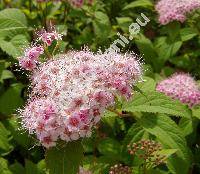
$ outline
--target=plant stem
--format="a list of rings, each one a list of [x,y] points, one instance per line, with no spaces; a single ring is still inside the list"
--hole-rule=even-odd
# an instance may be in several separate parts
[[[53,51],[52,53],[53,57],[56,51],[59,47],[59,41],[57,41],[56,46],[55,46]]]
[[[51,60],[52,56],[49,51],[48,48],[48,47],[45,43],[44,50],[45,54],[49,60],[50,58]]]
[[[145,161],[143,169],[143,174],[147,174],[146,161]]]
[[[109,107],[111,108],[107,108],[107,110],[116,114],[120,117],[122,118],[129,117],[130,117],[130,114],[125,114],[119,111],[115,110],[116,109]]]

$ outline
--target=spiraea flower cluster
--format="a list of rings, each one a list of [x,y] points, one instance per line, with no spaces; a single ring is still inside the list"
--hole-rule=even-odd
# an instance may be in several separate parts
[[[166,25],[168,23],[172,21],[177,21],[184,22],[186,19],[186,15],[199,8],[200,8],[200,1],[198,0],[160,0],[157,4],[155,8],[159,15],[159,21],[162,25]]]
[[[126,166],[121,164],[117,164],[113,166],[110,168],[109,174],[132,174],[132,171],[130,167],[128,166]]]
[[[179,73],[180,74],[175,74],[173,75],[169,78],[162,81],[157,85],[156,90],[163,93],[168,96],[172,97],[171,98],[180,100],[181,102],[190,106],[191,107],[200,104],[200,89],[198,85],[195,81],[189,74]]]
[[[30,134],[35,134],[42,145],[48,148],[56,145],[56,141],[60,139],[67,142],[76,140],[82,137],[88,137],[91,135],[92,129],[100,120],[102,115],[107,108],[114,105],[116,95],[120,95],[127,99],[129,99],[132,95],[132,85],[141,78],[141,66],[134,54],[125,54],[125,55],[114,53],[99,53],[95,54],[87,50],[79,51],[80,52],[73,51],[63,55],[52,56],[52,58],[43,63],[38,64],[36,68],[32,69],[32,73],[30,78],[31,82],[31,89],[30,98],[25,107],[21,112],[23,126],[28,130]],[[47,47],[46,39],[41,39]],[[54,40],[57,37],[53,37]]]
[[[42,31],[38,33],[38,41],[42,41],[44,43],[48,46],[50,46],[55,39],[57,41],[62,40],[62,34],[56,33],[58,32],[54,30],[50,32],[45,31],[47,30],[42,30]]]
[[[148,166],[157,166],[165,162],[166,155],[160,155],[159,152],[160,150],[161,152],[162,148],[160,144],[154,141],[150,140],[142,140],[136,143],[130,144],[128,146],[128,150],[130,154],[134,156],[136,155],[141,159],[147,164],[152,164]]]
[[[24,52],[24,55],[23,56],[19,58],[19,63],[21,67],[27,70],[31,70],[35,68],[36,68],[36,66],[38,62],[39,56],[44,53],[44,50],[42,46],[31,46],[33,47],[26,48]]]
[[[35,43],[34,43],[29,47],[24,50],[24,55],[18,58],[19,60],[19,64],[21,67],[22,68],[26,70],[31,71],[36,68],[39,63],[39,57],[44,54],[44,51],[49,45],[50,47],[53,41],[57,41],[62,40],[62,34],[57,33],[55,30],[51,31],[52,32],[48,32],[45,30],[40,31],[42,32],[37,33],[38,37]]]

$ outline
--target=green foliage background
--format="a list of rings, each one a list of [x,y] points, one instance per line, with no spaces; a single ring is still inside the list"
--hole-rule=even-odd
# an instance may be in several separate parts
[[[157,82],[169,76],[175,72],[187,72],[194,76],[197,80],[200,79],[200,11],[197,11],[190,15],[185,23],[173,22],[165,26],[161,26],[157,20],[157,14],[154,8],[155,2],[151,0],[95,0],[92,6],[88,5],[84,5],[81,9],[73,8],[66,2],[49,3],[37,4],[36,1],[18,0],[11,1],[7,0],[1,0],[0,7],[0,129],[0,174],[76,174],[79,166],[82,165],[86,168],[90,169],[95,174],[107,174],[110,166],[120,163],[133,167],[133,173],[139,173],[137,159],[132,159],[127,152],[127,145],[131,142],[136,142],[142,139],[152,139],[161,143],[164,149],[173,150],[168,152],[169,157],[166,164],[153,169],[147,172],[154,174],[163,174],[172,173],[177,174],[200,173],[200,137],[199,130],[200,108],[197,107],[192,109],[155,91],[155,87]],[[81,49],[86,44],[91,50],[96,51],[100,48],[105,49],[118,37],[115,33],[119,32],[129,38],[128,26],[137,19],[140,13],[144,13],[150,20],[147,26],[141,28],[141,32],[137,35],[133,36],[134,38],[121,52],[133,51],[143,57],[145,71],[144,76],[145,82],[137,84],[137,88],[141,91],[135,92],[134,99],[129,103],[119,100],[116,110],[128,113],[129,117],[120,118],[116,113],[108,111],[103,118],[97,130],[95,130],[91,138],[56,148],[47,151],[40,146],[37,146],[38,142],[26,132],[20,128],[19,119],[16,115],[16,109],[23,106],[26,100],[29,82],[26,74],[18,71],[17,58],[21,53],[24,46],[29,44],[35,37],[34,32],[36,28],[49,27],[50,21],[55,25],[59,32],[63,33],[64,37],[61,46],[61,51],[66,52],[71,49]]]

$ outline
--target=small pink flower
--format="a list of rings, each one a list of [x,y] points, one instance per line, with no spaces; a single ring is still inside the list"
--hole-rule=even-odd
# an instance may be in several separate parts
[[[57,40],[62,40],[62,35],[57,33],[56,31],[49,32],[45,31],[43,33],[39,35],[39,40],[43,41],[45,43],[49,46],[51,46],[51,45],[54,40],[59,41]]]
[[[88,109],[84,109],[86,110],[80,110],[79,114],[79,118],[83,124],[89,124],[90,120],[89,118],[90,116],[90,110]]]
[[[19,59],[19,65],[26,70],[32,71],[32,70],[36,68],[36,62],[35,61],[30,59],[26,57],[22,57],[20,58]]]
[[[50,136],[43,136],[43,135],[40,137],[39,138],[43,146],[45,146],[47,148],[54,147],[56,145],[55,140],[52,140],[54,139]]]
[[[44,51],[43,47],[39,46],[35,46],[30,48],[29,48],[25,50],[25,57],[27,57],[32,60],[36,60],[37,61],[40,55],[44,53]]]
[[[81,125],[81,121],[78,113],[74,113],[73,115],[69,116],[69,118],[67,118],[67,123],[66,123],[68,130],[72,132],[78,130],[79,129]]]

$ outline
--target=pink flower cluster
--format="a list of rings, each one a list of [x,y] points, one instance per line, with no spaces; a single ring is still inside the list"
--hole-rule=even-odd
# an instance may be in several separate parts
[[[187,74],[182,73],[180,74],[175,74],[171,77],[167,79],[162,81],[157,85],[156,90],[165,94],[168,96],[172,97],[171,98],[180,100],[181,102],[189,105],[191,107],[200,104],[200,89],[197,84],[191,76]]]
[[[39,46],[35,46],[25,49],[24,54],[24,56],[19,58],[19,65],[23,68],[27,70],[31,70],[35,68],[36,68],[36,67],[38,60],[39,56],[44,53],[44,51],[43,47]]]
[[[200,8],[200,1],[198,0],[160,0],[156,5],[156,11],[158,12],[159,16],[159,22],[163,25],[165,25],[170,22],[175,20],[177,21],[184,22],[186,19],[186,15],[196,9]]]
[[[100,120],[102,115],[106,109],[114,104],[116,95],[121,95],[128,99],[130,98],[132,94],[131,89],[132,85],[141,78],[141,67],[134,54],[127,54],[123,55],[115,53],[104,54],[100,53],[94,54],[88,51],[81,51],[79,52],[72,52],[65,55],[61,55],[54,59],[44,63],[35,70],[31,78],[32,86],[32,92],[30,95],[30,100],[24,110],[21,111],[22,119],[24,127],[29,130],[30,134],[35,133],[42,145],[48,148],[55,145],[57,140],[60,139],[66,141],[66,142],[76,140],[82,137],[90,137],[92,129]]]
[[[57,40],[62,40],[62,34],[60,34],[55,31],[48,32],[46,31],[41,32],[43,33],[38,33],[39,38],[37,38],[48,46],[50,46],[54,40],[59,41]]]
[[[36,43],[33,44],[34,45],[30,47],[25,49],[24,51],[24,55],[23,56],[18,58],[19,60],[19,65],[24,69],[29,71],[33,71],[37,66],[38,62],[39,64],[39,59],[40,55],[44,54],[44,50],[46,46],[47,47],[51,45],[54,40],[59,41],[57,40],[62,40],[62,34],[60,34],[55,31],[50,32],[44,31],[40,32],[42,33],[38,33],[38,38],[36,42]],[[42,45],[38,45],[37,43],[39,42],[42,42]]]

